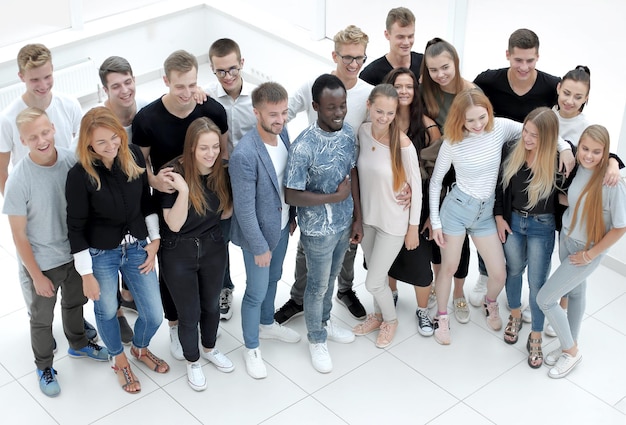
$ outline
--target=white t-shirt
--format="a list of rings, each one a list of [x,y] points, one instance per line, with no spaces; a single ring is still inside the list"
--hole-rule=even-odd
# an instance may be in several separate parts
[[[234,148],[246,133],[256,126],[257,120],[254,114],[252,104],[251,94],[256,86],[252,84],[243,82],[241,92],[237,99],[234,99],[228,95],[219,82],[212,82],[206,90],[209,96],[219,102],[224,108],[227,114],[228,126],[228,146],[229,154],[231,154]]]
[[[373,86],[358,78],[356,85],[347,91],[347,113],[344,122],[348,123],[356,134],[362,123],[368,121],[367,100],[373,88]],[[289,120],[293,119],[299,112],[306,111],[309,125],[317,121],[317,113],[312,106],[312,86],[315,80],[311,80],[300,87],[293,95],[289,97]]]
[[[281,189],[280,196],[282,206],[281,217],[281,230],[289,223],[289,205],[285,203],[284,184],[284,180],[288,156],[287,148],[279,137],[277,137],[277,146],[272,146],[265,143],[264,144],[271,159],[277,176],[278,184]]]
[[[578,146],[579,140],[582,133],[590,124],[583,113],[582,113],[572,118],[565,118],[560,115],[556,106],[554,106],[553,110],[559,121],[559,134],[563,139],[571,142],[574,146]]]
[[[78,100],[61,93],[53,93],[51,103],[45,111],[55,128],[55,145],[59,147],[70,148],[72,144],[73,137],[78,134],[80,123],[82,116],[82,110]],[[11,152],[11,162],[14,165],[28,153],[28,149],[21,143],[19,133],[15,121],[18,114],[28,107],[20,96],[16,99],[2,112],[2,116],[0,124],[0,152]]]

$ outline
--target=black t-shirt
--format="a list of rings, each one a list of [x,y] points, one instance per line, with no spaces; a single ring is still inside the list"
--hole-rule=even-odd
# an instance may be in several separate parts
[[[212,98],[208,98],[203,104],[197,105],[191,113],[185,118],[180,118],[173,115],[166,109],[161,97],[143,108],[136,115],[132,124],[133,143],[141,147],[150,147],[150,158],[155,175],[161,167],[174,158],[182,154],[186,132],[189,125],[196,119],[202,117],[208,117],[218,126],[223,134],[228,131],[228,123],[225,110],[222,105]]]
[[[535,207],[530,210],[527,209],[528,199],[527,189],[528,187],[528,183],[531,179],[531,169],[524,165],[511,179],[510,183],[512,198],[512,208],[518,210],[526,211],[532,214],[555,214],[555,197],[552,195],[545,199],[540,200]]]
[[[208,176],[202,176],[201,178],[204,190],[204,196],[208,207],[204,215],[198,214],[193,206],[189,203],[187,219],[179,231],[180,232],[172,232],[169,228],[166,223],[162,223],[162,237],[166,239],[175,237],[188,238],[202,238],[207,235],[220,224],[220,217],[217,213],[220,203],[216,194],[208,189],[206,185]],[[171,208],[174,204],[178,196],[178,192],[170,194],[162,194],[160,200],[162,208]]]
[[[556,88],[560,78],[551,75],[537,70],[537,78],[532,88],[525,94],[521,96],[517,95],[511,87],[508,80],[507,74],[509,67],[496,70],[488,70],[483,72],[477,76],[474,82],[487,96],[493,105],[495,116],[508,118],[519,122],[523,122],[526,116],[535,108],[544,106],[550,108],[556,104],[557,100]]]
[[[360,73],[359,78],[374,86],[381,84],[388,73],[394,69],[385,56],[382,56],[365,67]],[[419,81],[420,69],[423,56],[421,53],[411,52],[411,62],[410,69]]]

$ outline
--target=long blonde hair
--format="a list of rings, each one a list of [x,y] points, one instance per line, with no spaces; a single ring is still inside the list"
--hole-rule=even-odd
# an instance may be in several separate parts
[[[401,152],[401,131],[397,124],[396,119],[394,119],[389,126],[390,147],[391,163],[393,179],[393,187],[394,191],[398,191],[402,188],[406,181],[406,173],[403,166]],[[394,86],[390,84],[379,84],[372,90],[368,98],[369,105],[372,105],[378,97],[384,96],[395,100],[397,111],[398,99],[398,93]]]
[[[558,138],[559,124],[556,114],[547,107],[540,107],[531,111],[524,120],[524,129],[530,121],[537,127],[538,135],[538,143],[535,154],[535,159],[529,166],[531,173],[530,179],[525,189],[528,199],[527,209],[532,209],[542,200],[547,199],[553,192],[555,185],[557,142]],[[503,164],[503,172],[502,185],[505,190],[508,186],[511,180],[524,165],[530,153],[524,148],[523,134],[515,147]]]
[[[123,173],[128,177],[127,181],[129,182],[139,177],[146,170],[137,165],[133,153],[130,151],[128,143],[128,136],[125,129],[111,110],[105,107],[95,107],[87,112],[83,117],[81,121],[78,143],[76,150],[78,161],[83,167],[98,190],[101,188],[101,183],[100,178],[95,169],[95,164],[102,159],[93,150],[90,145],[92,141],[94,131],[98,128],[106,128],[112,131],[119,137],[121,141],[116,159]]]
[[[198,142],[201,135],[207,133],[214,133],[219,136],[221,132],[218,126],[211,119],[204,117],[200,117],[193,121],[189,126],[186,133],[184,144],[183,153],[179,160],[174,164],[175,170],[183,176],[189,187],[189,202],[198,215],[205,216],[208,206],[204,193],[203,185],[195,158],[195,153]],[[227,171],[222,163],[223,154],[221,150],[206,181],[206,187],[217,195],[220,202],[217,213],[220,213],[225,210],[229,210],[232,205],[232,196]]]
[[[602,191],[602,182],[608,166],[609,156],[610,139],[609,134],[606,128],[600,125],[591,125],[585,129],[581,135],[580,141],[585,137],[589,138],[603,146],[603,152],[601,161],[593,170],[593,174],[581,193],[575,205],[572,220],[572,224],[570,232],[575,228],[581,201],[586,196],[584,207],[581,214],[581,220],[584,220],[586,231],[586,242],[585,249],[589,249],[592,244],[596,244],[603,238],[606,233],[605,224],[603,214]],[[582,155],[580,145],[577,156],[577,161],[580,162],[578,155]]]

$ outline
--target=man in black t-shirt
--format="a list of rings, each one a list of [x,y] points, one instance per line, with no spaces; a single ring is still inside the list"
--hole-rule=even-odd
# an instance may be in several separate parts
[[[176,157],[182,154],[186,132],[189,124],[199,117],[208,117],[221,129],[220,148],[227,154],[228,123],[225,110],[216,100],[209,98],[203,104],[198,104],[194,98],[197,85],[198,64],[195,56],[183,50],[179,50],[172,53],[164,62],[164,81],[169,90],[166,94],[146,106],[137,113],[132,124],[133,143],[140,146],[147,163],[148,180],[156,195],[160,192],[172,194],[175,190],[164,176],[162,167]],[[176,359],[183,360],[184,358],[178,336],[178,314],[168,290],[161,277],[159,276],[163,308],[170,327],[170,351]]]
[[[539,58],[539,40],[537,34],[528,29],[518,29],[512,33],[509,39],[506,55],[511,67],[484,71],[475,78],[474,83],[483,90],[491,102],[496,116],[509,118],[522,123],[530,111],[538,107],[553,107],[557,101],[557,93],[556,88],[561,79],[534,68]],[[482,306],[483,298],[486,293],[487,273],[482,260],[479,255],[479,278],[469,297],[470,303],[476,307]],[[530,321],[528,314],[523,320]]]
[[[404,7],[399,7],[390,10],[387,16],[386,23],[385,38],[389,41],[390,51],[385,55],[377,59],[363,69],[359,76],[363,80],[374,86],[380,84],[388,73],[395,68],[404,67],[411,69],[419,80],[420,68],[423,56],[422,54],[411,51],[414,42],[415,24],[415,17],[409,9]]]

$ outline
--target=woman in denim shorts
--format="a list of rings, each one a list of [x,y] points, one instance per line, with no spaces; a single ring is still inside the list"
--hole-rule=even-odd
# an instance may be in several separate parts
[[[450,344],[449,322],[447,308],[452,278],[458,266],[461,250],[466,233],[470,235],[477,249],[485,261],[489,276],[488,289],[484,302],[484,309],[488,327],[498,331],[502,325],[496,300],[504,285],[506,276],[504,255],[493,214],[496,184],[500,166],[502,145],[507,141],[518,139],[522,133],[522,124],[503,118],[494,118],[492,106],[487,97],[479,89],[467,89],[458,94],[452,104],[444,129],[444,138],[430,183],[430,212],[434,241],[441,247],[442,267],[435,283],[437,295],[438,312],[435,325],[435,340],[441,344]],[[438,200],[443,178],[453,164],[456,172],[456,182],[445,198],[440,210]],[[573,165],[573,156],[570,152],[561,157],[567,160],[569,170]],[[571,148],[566,142],[560,141],[559,145],[563,151]]]

